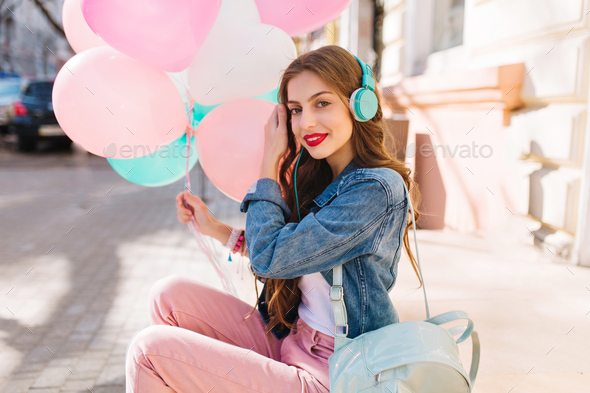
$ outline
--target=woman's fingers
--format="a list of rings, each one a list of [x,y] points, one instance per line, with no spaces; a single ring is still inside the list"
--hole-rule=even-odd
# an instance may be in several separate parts
[[[186,211],[189,210],[184,207],[183,197],[183,194],[182,193],[178,195],[176,199],[176,206],[179,211]]]
[[[182,223],[187,223],[196,217],[202,217],[203,213],[207,215],[207,207],[205,203],[197,196],[192,194],[187,190],[179,193],[176,197],[176,204],[178,220]],[[184,204],[184,200],[186,200],[186,207]]]
[[[185,192],[182,192],[177,195],[176,200],[176,204],[177,210],[179,214],[190,215],[188,216],[192,215],[192,212],[190,208],[186,208],[184,205],[184,197],[186,196]],[[187,197],[187,203],[189,207],[191,206],[190,201],[190,197]]]
[[[190,220],[191,222],[191,216],[187,215],[183,215],[179,214],[177,216],[179,221],[184,224],[189,222]]]
[[[197,196],[189,193],[185,194],[187,202],[188,203],[189,203],[192,205],[197,205],[202,203],[202,201],[198,196]]]
[[[178,204],[180,203],[181,205],[183,201],[183,197],[184,193],[182,192],[180,193],[176,196],[176,203]]]
[[[192,215],[190,211],[188,212],[179,212],[181,211],[177,212],[177,216],[183,218],[191,218],[192,216]]]
[[[192,194],[187,190],[185,190],[183,195],[186,200],[189,210],[193,211],[197,209],[202,209],[205,205],[203,201],[197,196]]]
[[[191,215],[193,213],[190,210],[183,207],[179,207],[178,210],[179,213],[187,215]]]
[[[192,213],[192,211],[191,210],[186,208],[182,205],[178,205],[177,203],[177,213],[182,214],[191,215]]]

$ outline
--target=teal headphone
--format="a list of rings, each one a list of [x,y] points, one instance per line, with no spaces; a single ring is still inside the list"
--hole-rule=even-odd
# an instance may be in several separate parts
[[[372,75],[372,71],[370,66],[360,60],[357,56],[352,55],[357,59],[361,66],[363,74],[362,79],[362,87],[357,89],[351,94],[349,102],[350,108],[356,120],[360,122],[365,122],[373,118],[377,112],[378,108],[378,102],[375,93],[375,82]],[[296,164],[294,175],[294,185],[299,222],[301,222],[299,207],[296,184],[296,177],[297,169],[303,150],[303,146],[302,148]]]
[[[374,92],[375,90],[375,82],[372,76],[372,71],[369,65],[361,61],[358,57],[354,56],[360,64],[363,72],[362,81],[362,87],[356,90],[351,94],[349,104],[354,116],[357,121],[364,122],[373,118],[377,112],[378,108],[378,101]]]

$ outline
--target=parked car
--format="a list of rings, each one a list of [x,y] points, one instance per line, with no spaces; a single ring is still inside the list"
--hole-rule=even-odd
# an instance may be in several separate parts
[[[72,141],[64,132],[58,123],[53,110],[52,98],[53,80],[34,80],[26,83],[21,92],[18,99],[13,103],[13,120],[9,127],[9,133],[17,134],[17,143],[19,151],[31,151],[35,149],[37,142],[41,139],[50,139],[62,144],[71,145]]]
[[[0,135],[6,134],[8,131],[8,127],[13,118],[13,104],[18,99],[21,88],[21,80],[18,78],[8,78],[4,79],[0,79]]]

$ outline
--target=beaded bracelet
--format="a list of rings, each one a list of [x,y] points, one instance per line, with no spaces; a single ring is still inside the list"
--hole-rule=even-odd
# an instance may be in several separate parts
[[[232,261],[231,257],[231,253],[234,253],[238,251],[241,245],[244,240],[244,230],[241,230],[236,228],[232,228],[232,232],[229,239],[225,246],[228,248],[233,249],[230,253],[228,257],[228,261]]]
[[[232,252],[234,253],[238,251],[240,247],[240,246],[244,240],[244,230],[240,230],[239,234],[241,235],[239,236],[235,246]]]

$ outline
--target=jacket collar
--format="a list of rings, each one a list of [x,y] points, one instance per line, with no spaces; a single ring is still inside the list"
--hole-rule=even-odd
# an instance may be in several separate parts
[[[337,193],[340,184],[345,176],[356,170],[360,168],[353,159],[345,168],[336,178],[332,183],[328,185],[324,191],[317,197],[314,200],[314,201],[318,207],[322,207],[334,197]]]

